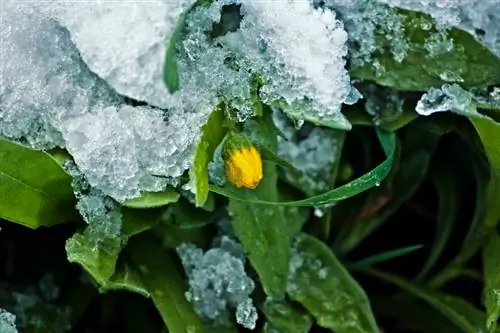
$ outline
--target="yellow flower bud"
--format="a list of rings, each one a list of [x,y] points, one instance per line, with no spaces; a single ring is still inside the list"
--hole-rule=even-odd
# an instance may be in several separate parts
[[[243,187],[251,189],[255,189],[258,185],[263,176],[261,155],[259,151],[252,145],[231,149],[227,156],[225,163],[226,167],[226,172],[229,179],[235,186],[239,188]]]

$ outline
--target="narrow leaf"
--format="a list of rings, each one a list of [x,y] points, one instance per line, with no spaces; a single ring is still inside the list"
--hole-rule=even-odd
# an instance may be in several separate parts
[[[385,262],[392,259],[411,253],[423,247],[423,245],[414,245],[394,250],[388,251],[375,255],[365,258],[351,264],[348,264],[347,267],[350,270],[355,270],[364,269],[379,263]]]
[[[193,183],[195,188],[195,196],[196,206],[200,207],[204,205],[207,200],[209,191],[208,166],[209,163],[212,159],[217,146],[220,144],[227,132],[227,128],[222,125],[225,117],[224,110],[219,106],[210,116],[206,124],[202,128],[202,134],[200,142],[198,144],[195,155],[193,167],[191,168],[189,173],[191,183]]]
[[[318,206],[330,204],[352,197],[369,189],[379,184],[388,174],[391,168],[395,151],[395,135],[394,133],[377,130],[378,136],[387,157],[385,161],[372,170],[353,181],[349,183],[319,195],[302,200],[292,201],[270,201],[254,198],[250,198],[242,195],[240,191],[236,191],[234,188],[211,185],[209,187],[211,191],[228,197],[233,200],[244,201],[248,203],[255,203],[267,205],[282,206]],[[264,172],[264,180],[266,175]]]
[[[416,280],[420,280],[427,276],[439,258],[450,238],[453,228],[457,219],[460,205],[460,195],[459,182],[455,178],[448,168],[439,168],[433,173],[432,178],[437,189],[439,205],[438,210],[438,218],[435,233],[434,241],[429,254],[425,263]]]

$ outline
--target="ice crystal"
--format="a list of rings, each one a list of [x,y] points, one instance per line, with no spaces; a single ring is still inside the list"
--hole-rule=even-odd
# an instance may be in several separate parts
[[[5,333],[17,333],[16,325],[15,324],[16,316],[3,309],[0,309],[0,332]]]
[[[191,244],[183,244],[176,249],[189,279],[189,290],[186,294],[187,299],[193,303],[196,312],[200,317],[212,320],[223,325],[229,321],[229,309],[236,309],[236,317],[238,322],[248,328],[254,328],[257,317],[257,313],[249,296],[253,291],[255,287],[254,283],[247,275],[244,268],[245,259],[242,250],[233,241],[223,237],[221,247],[215,247],[205,252]]]
[[[440,88],[430,88],[427,93],[424,94],[418,102],[416,108],[416,112],[425,116],[430,115],[436,112],[451,111],[463,115],[469,115],[477,113],[475,105],[472,98],[472,94],[466,91],[456,84],[445,84]]]

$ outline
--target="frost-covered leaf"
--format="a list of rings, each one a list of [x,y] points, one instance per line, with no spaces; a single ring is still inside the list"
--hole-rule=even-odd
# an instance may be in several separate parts
[[[0,217],[10,221],[22,224],[30,228],[37,228],[41,226],[49,226],[65,222],[69,219],[76,217],[74,206],[74,196],[71,184],[71,179],[51,156],[47,153],[27,148],[4,139],[0,139]]]
[[[174,189],[167,189],[161,192],[149,192],[143,193],[140,197],[126,200],[122,205],[126,207],[138,209],[143,209],[154,208],[168,205],[168,204],[177,202],[180,196]]]
[[[114,274],[117,260],[122,247],[121,239],[111,237],[99,239],[87,228],[83,233],[76,233],[66,241],[66,250],[68,261],[72,263],[76,263],[83,267],[86,272],[100,285],[105,285]]]
[[[218,107],[211,114],[207,122],[202,128],[202,135],[197,147],[194,159],[194,164],[190,170],[190,179],[195,189],[196,206],[200,207],[204,205],[207,199],[209,191],[208,186],[209,181],[208,174],[208,166],[213,157],[215,151],[217,147],[221,142],[227,132],[227,128],[223,127],[225,116],[223,107]]]
[[[273,301],[266,301],[263,306],[262,310],[266,317],[267,321],[266,326],[277,328],[278,331],[284,333],[306,333],[310,331],[313,323],[311,316],[302,309],[300,309],[289,302],[281,301],[283,302]],[[264,332],[272,332],[272,330],[266,331]]]
[[[500,251],[500,237],[497,232],[492,231],[486,244],[483,250],[483,259],[484,279],[485,283],[483,292],[484,296],[484,302],[486,309],[486,326],[489,332],[495,332],[497,328],[498,322],[500,315],[500,259],[499,255]]]
[[[434,20],[425,14],[407,10],[397,10],[397,14],[402,21],[401,31],[404,31],[406,47],[406,54],[400,62],[391,53],[375,54],[374,56],[379,65],[380,69],[370,63],[366,63],[360,66],[354,66],[351,70],[351,76],[358,78],[372,80],[384,86],[392,87],[397,90],[405,90],[422,91],[447,82],[458,82],[466,86],[474,86],[500,83],[500,58],[496,56],[467,32],[454,28],[444,32],[436,30]],[[380,43],[383,43],[384,25],[380,25],[379,37]]]
[[[440,312],[461,329],[465,333],[485,332],[485,321],[484,314],[469,303],[460,298],[445,294],[425,287],[391,274],[373,270],[369,270],[367,273],[388,282],[396,285],[407,292],[423,300]]]
[[[302,304],[315,318],[319,325],[339,333],[370,332],[380,332],[372,312],[368,298],[364,291],[333,254],[329,247],[315,238],[306,234],[301,234],[297,239],[293,249],[290,265],[290,274],[287,288],[287,292],[292,299]]]
[[[139,269],[140,275],[146,289],[150,295],[156,308],[160,314],[170,333],[200,333],[204,332],[203,326],[193,309],[192,305],[186,300],[185,293],[187,287],[170,254],[164,251],[157,240],[149,235],[141,235],[131,239],[126,249],[126,252],[134,264]]]

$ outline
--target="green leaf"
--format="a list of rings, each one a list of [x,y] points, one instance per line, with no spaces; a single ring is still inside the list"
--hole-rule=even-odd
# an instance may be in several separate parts
[[[475,333],[484,331],[484,315],[477,309],[462,299],[445,294],[411,282],[395,275],[371,269],[364,271],[370,275],[395,285],[407,292],[423,300],[440,312],[466,333]]]
[[[227,132],[227,128],[223,127],[223,124],[225,117],[223,108],[218,107],[210,116],[206,124],[202,128],[202,134],[200,142],[198,144],[195,155],[193,167],[189,170],[190,180],[193,183],[196,190],[195,195],[196,206],[200,207],[204,205],[207,200],[209,191],[208,164],[212,159],[217,146],[220,144]]]
[[[490,178],[487,191],[487,213],[485,219],[485,224],[490,227],[495,227],[500,220],[500,148],[500,124],[488,118],[470,118],[473,124],[482,141],[486,155],[490,163],[491,168],[490,174]]]
[[[376,264],[380,263],[385,262],[394,258],[406,255],[415,251],[422,248],[424,245],[414,245],[410,246],[401,248],[394,250],[388,251],[365,258],[351,264],[347,264],[346,267],[350,270],[354,270],[365,269]]]
[[[292,257],[290,274],[287,292],[292,299],[300,303],[315,317],[318,324],[337,333],[372,332],[379,332],[378,328],[367,297],[363,290],[342,265],[327,246],[315,238],[306,234],[302,234],[297,239],[294,249],[296,251]]]
[[[486,320],[486,326],[489,332],[493,332],[497,329],[497,325],[500,314],[500,237],[496,231],[492,232],[486,245],[483,250],[483,256],[484,278],[485,283],[484,288],[484,299],[487,317]]]
[[[404,29],[409,47],[408,53],[402,62],[398,62],[390,52],[383,52],[385,35],[383,25],[380,26],[381,31],[375,33],[379,36],[378,43],[380,50],[372,55],[384,70],[378,70],[371,61],[360,66],[351,68],[350,72],[352,76],[359,79],[372,80],[381,85],[390,87],[398,90],[421,91],[446,83],[442,78],[450,73],[457,78],[459,82],[465,86],[474,86],[500,83],[500,59],[468,33],[455,28],[449,30],[447,39],[453,41],[454,48],[449,51],[430,57],[425,47],[425,42],[431,35],[436,33],[435,22],[429,15],[408,10],[396,10],[404,19]],[[422,27],[432,25],[428,31]]]
[[[234,233],[242,243],[252,265],[258,274],[266,294],[278,298],[283,297],[286,286],[290,253],[290,239],[287,232],[287,222],[284,217],[284,207],[257,204],[247,201],[230,199],[228,209],[231,216]],[[276,200],[278,196],[277,189],[277,177],[276,166],[268,162],[263,162],[263,169],[266,176],[261,182],[255,191],[243,190],[238,193],[250,199],[256,198],[272,200]]]
[[[105,292],[111,290],[125,290],[143,295],[145,298],[150,296],[144,285],[141,277],[137,268],[127,259],[120,259],[116,267],[116,270],[112,277],[99,288],[100,292]]]
[[[71,177],[61,168],[53,157],[47,153],[27,148],[4,139],[0,139],[0,217],[9,221],[21,224],[33,229],[43,226],[50,226],[65,222],[70,219],[78,217],[74,208],[75,200],[71,184]]]
[[[106,284],[115,272],[115,268],[118,257],[122,247],[121,239],[113,238],[103,238],[99,239],[87,229],[82,233],[75,233],[66,243],[66,249],[68,261],[72,263],[76,263],[83,267],[88,274],[101,286]]]
[[[248,197],[242,194],[242,192],[230,187],[223,187],[212,185],[208,185],[211,191],[228,197],[233,200],[244,201],[248,203],[254,203],[278,206],[318,206],[331,204],[354,196],[367,190],[379,184],[388,174],[391,168],[394,156],[396,142],[394,133],[377,130],[378,136],[387,157],[385,161],[372,170],[353,181],[337,188],[315,196],[303,200],[291,201],[271,201]],[[269,175],[264,174],[264,179]]]
[[[434,241],[426,261],[416,280],[421,280],[427,276],[439,258],[449,240],[459,213],[460,201],[460,192],[459,181],[453,175],[448,168],[441,167],[437,167],[431,175],[437,191],[439,204],[437,222],[435,233]]]
[[[137,198],[126,200],[122,205],[126,207],[137,209],[143,209],[160,207],[168,205],[168,204],[177,202],[180,196],[174,189],[169,188],[165,190],[160,192],[148,192],[141,194],[141,196]]]
[[[200,208],[195,208],[191,203],[184,199],[181,199],[179,202],[169,207],[164,213],[162,217],[162,223],[167,225],[171,225],[176,227],[180,229],[188,229],[199,228],[209,224],[213,222],[213,213],[204,210]]]
[[[122,207],[121,210],[123,218],[122,234],[126,237],[130,237],[138,234],[148,230],[156,226],[160,222],[163,209],[157,208],[136,210],[130,208]]]
[[[170,333],[200,333],[204,332],[203,326],[193,309],[192,305],[188,302],[184,293],[188,289],[181,274],[178,270],[170,254],[163,250],[160,243],[150,235],[142,234],[130,239],[126,252],[133,262],[139,269],[142,280],[153,301],[156,308],[160,314]]]
[[[268,322],[265,324],[269,327],[272,327],[283,333],[309,333],[313,323],[311,316],[303,310],[286,301],[266,301],[263,306],[262,310]]]

